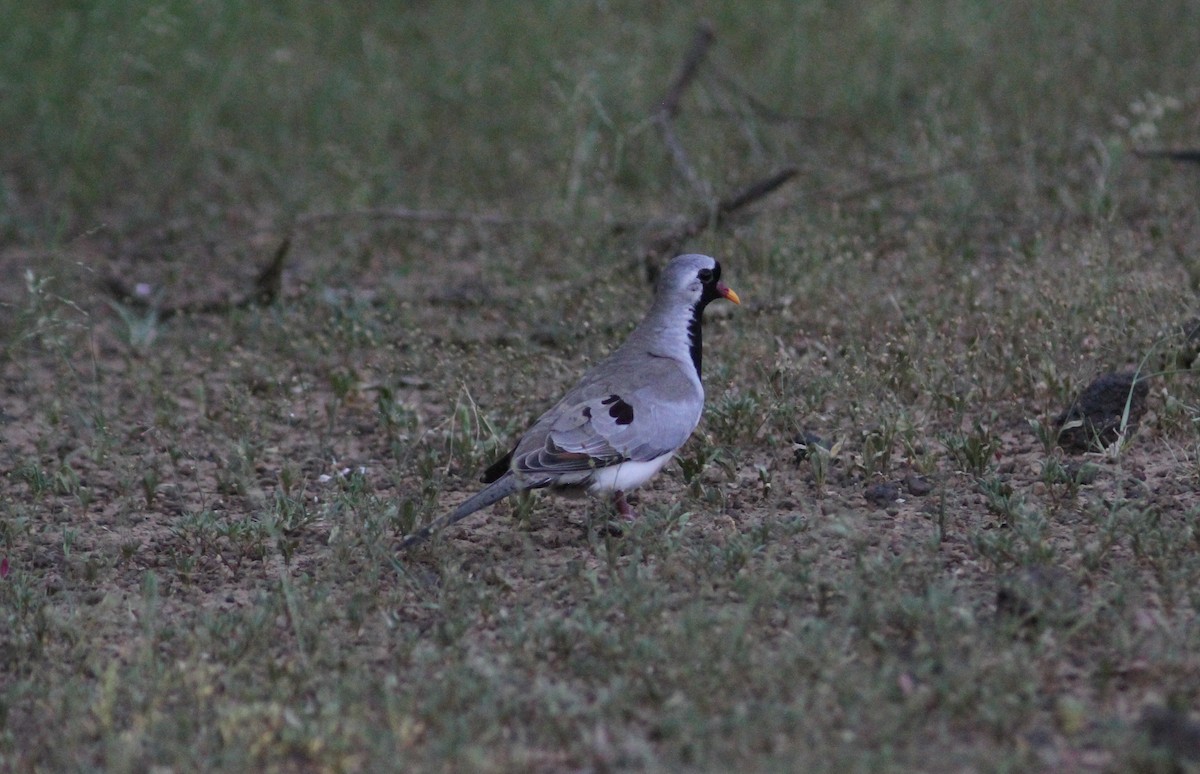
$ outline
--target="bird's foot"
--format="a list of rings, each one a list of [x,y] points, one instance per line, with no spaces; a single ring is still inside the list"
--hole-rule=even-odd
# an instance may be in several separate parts
[[[638,513],[627,501],[623,491],[618,490],[614,493],[613,502],[619,514],[624,521],[629,522],[635,521],[638,517]]]

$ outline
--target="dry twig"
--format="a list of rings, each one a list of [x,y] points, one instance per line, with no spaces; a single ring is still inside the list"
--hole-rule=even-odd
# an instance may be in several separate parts
[[[643,251],[642,258],[649,278],[652,283],[657,275],[657,261],[663,256],[678,249],[682,243],[710,227],[719,225],[731,214],[775,191],[798,174],[798,170],[793,166],[789,166],[752,183],[723,198],[710,210],[695,217],[676,228],[651,238]]]
[[[511,216],[493,213],[470,213],[447,210],[432,210],[397,207],[311,213],[297,217],[293,224],[293,228],[305,228],[324,223],[349,219],[388,220],[398,220],[429,223],[468,223],[478,225],[505,226],[514,225],[555,225],[559,222],[546,218]]]
[[[1144,158],[1153,158],[1194,163],[1200,163],[1200,149],[1134,149],[1135,155]]]
[[[698,27],[680,68],[655,112],[653,118],[660,131],[669,155],[675,167],[696,193],[707,199],[711,197],[711,187],[702,179],[689,162],[686,152],[674,129],[673,120],[679,113],[682,96],[695,77],[699,67],[715,38],[715,34],[710,23],[702,22]]]
[[[258,306],[268,306],[276,302],[281,294],[283,268],[292,243],[290,235],[283,238],[271,261],[256,277],[253,291],[239,298],[214,300],[170,306],[156,306],[149,300],[138,294],[122,280],[114,276],[110,276],[104,280],[104,287],[117,301],[140,311],[154,311],[161,321],[182,314],[223,314],[233,310]]]
[[[680,111],[681,100],[685,91],[696,78],[699,68],[716,38],[711,24],[705,21],[698,26],[680,67],[653,116],[663,138],[668,154],[677,170],[706,202],[712,202],[704,212],[665,232],[652,237],[643,250],[642,259],[649,279],[653,282],[657,273],[657,262],[660,257],[677,249],[683,242],[710,227],[718,225],[729,215],[776,190],[797,174],[797,168],[789,166],[715,201],[709,184],[700,177],[688,160],[687,154],[674,129],[673,121]]]

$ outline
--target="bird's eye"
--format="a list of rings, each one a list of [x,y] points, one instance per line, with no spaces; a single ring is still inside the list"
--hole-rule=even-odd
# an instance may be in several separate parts
[[[702,283],[706,284],[712,281],[714,275],[712,269],[701,269],[698,273],[698,277]]]

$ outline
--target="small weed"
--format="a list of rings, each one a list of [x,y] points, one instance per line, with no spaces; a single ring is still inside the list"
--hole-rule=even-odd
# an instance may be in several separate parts
[[[275,537],[276,547],[288,563],[300,544],[302,533],[318,518],[318,514],[304,499],[290,498],[278,492],[274,499],[272,508],[263,515],[263,529]]]
[[[684,481],[687,485],[692,496],[702,500],[705,496],[704,475],[707,470],[714,467],[723,471],[727,477],[732,478],[734,474],[731,464],[721,447],[714,445],[708,437],[702,434],[696,436],[688,443],[677,457]]]
[[[1030,419],[1028,423],[1035,436],[1040,443],[1045,454],[1050,455],[1054,454],[1059,442],[1059,429],[1052,423],[1045,423],[1037,419]]]
[[[22,509],[13,509],[0,515],[0,545],[10,547],[18,541],[28,535],[30,528],[30,519]]]
[[[391,445],[415,438],[419,425],[419,418],[416,411],[397,400],[392,390],[385,386],[380,386],[376,392],[376,408],[385,436]]]
[[[120,560],[123,562],[129,562],[133,560],[141,549],[143,545],[142,541],[135,538],[132,538],[121,542],[119,548]]]
[[[10,329],[15,335],[5,337],[4,349],[0,354],[0,359],[7,360],[15,354],[22,345],[31,344],[56,355],[69,352],[77,335],[85,329],[90,316],[77,305],[54,292],[55,278],[48,275],[40,275],[32,269],[25,269],[24,278],[25,305],[20,308],[17,319]]]
[[[996,453],[1000,448],[1000,439],[994,436],[986,425],[976,422],[970,432],[949,434],[943,437],[943,444],[961,470],[975,477],[983,477],[994,461]]]
[[[79,533],[74,530],[64,526],[61,532],[61,540],[60,542],[64,558],[70,559],[72,554],[73,549]]]
[[[358,376],[351,370],[338,369],[329,374],[329,383],[334,398],[325,402],[326,422],[326,433],[331,435],[335,432],[340,412],[358,383]]]
[[[827,485],[831,462],[834,458],[833,450],[818,446],[810,449],[808,459],[816,491],[819,496],[823,493]]]
[[[818,496],[822,496],[829,482],[829,475],[833,466],[840,458],[844,440],[839,440],[828,448],[822,443],[813,442],[808,443],[804,459],[808,462],[811,471],[814,487]]]
[[[267,555],[267,546],[270,535],[269,529],[261,520],[239,519],[219,524],[213,533],[218,545],[229,549],[218,553],[226,565],[236,572],[240,570],[244,560],[259,561]]]
[[[1065,464],[1060,455],[1054,454],[1041,461],[1041,479],[1056,504],[1073,500],[1077,497],[1081,486],[1093,483],[1100,474],[1100,469],[1093,463]]]
[[[1019,512],[1022,502],[1020,496],[1015,494],[1010,484],[997,476],[979,480],[979,489],[984,495],[988,510],[1002,519],[1006,525],[1010,524]]]
[[[392,532],[394,537],[411,534],[418,525],[424,523],[418,518],[421,511],[421,504],[411,498],[404,498],[400,501],[393,520]]]
[[[52,479],[38,463],[26,462],[15,467],[13,472],[15,477],[28,485],[32,496],[37,497],[42,497],[53,490]]]
[[[483,468],[502,453],[505,441],[492,423],[481,411],[468,391],[464,389],[459,396],[444,431],[449,456],[461,469],[474,471]]]
[[[762,423],[760,401],[751,393],[730,393],[723,396],[706,410],[706,425],[718,444],[731,446],[754,436]]]
[[[197,570],[198,560],[197,554],[187,550],[181,550],[175,546],[168,548],[168,555],[170,563],[179,579],[186,586],[192,585]]]
[[[769,467],[760,464],[755,466],[755,470],[758,476],[761,497],[765,500],[771,496],[773,489],[773,473]]]
[[[140,312],[116,301],[108,300],[111,309],[116,312],[123,325],[120,329],[120,339],[135,352],[141,354],[148,352],[158,337],[159,331],[159,314],[157,308],[152,307],[145,311]]]
[[[142,489],[146,507],[152,509],[161,481],[159,474],[156,468],[148,465],[141,479]]]
[[[513,518],[522,529],[526,529],[530,528],[532,514],[537,503],[537,498],[535,494],[531,492],[521,492],[510,498]]]
[[[886,476],[890,473],[891,460],[896,441],[897,427],[895,423],[889,421],[864,432],[862,438],[862,466],[865,477]]]
[[[1024,567],[1044,565],[1053,561],[1055,553],[1050,537],[1050,524],[1041,511],[1028,505],[1007,483],[997,478],[989,478],[980,482],[979,486],[985,496],[988,509],[1000,518],[1000,524],[996,528],[977,530],[972,534],[972,544],[978,553],[999,568],[1014,566]]]
[[[40,659],[51,632],[51,623],[45,591],[39,587],[35,580],[22,571],[12,571],[0,581],[0,620],[5,626],[5,650],[2,662],[11,665],[18,659]]]
[[[301,482],[301,474],[297,467],[286,461],[279,471],[279,486],[285,496],[290,496],[299,489],[301,492],[303,488]]]

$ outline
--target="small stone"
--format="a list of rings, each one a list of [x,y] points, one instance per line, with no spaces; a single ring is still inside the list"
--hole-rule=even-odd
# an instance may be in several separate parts
[[[1064,449],[1074,452],[1099,451],[1116,441],[1122,430],[1133,431],[1145,411],[1148,388],[1147,380],[1132,372],[1110,373],[1101,375],[1088,385],[1070,407],[1054,420],[1059,432],[1058,444]],[[1128,405],[1128,417],[1123,429],[1123,420]]]
[[[1175,757],[1194,761],[1200,759],[1200,724],[1193,720],[1185,713],[1162,706],[1146,707],[1137,725],[1146,734],[1152,747],[1165,750]]]
[[[934,488],[934,484],[926,477],[914,474],[905,477],[903,483],[906,490],[911,496],[924,496],[930,493]]]
[[[878,483],[870,486],[864,491],[864,496],[867,501],[877,506],[884,507],[893,503],[899,499],[900,495],[900,490],[898,484],[888,482],[886,483]]]

